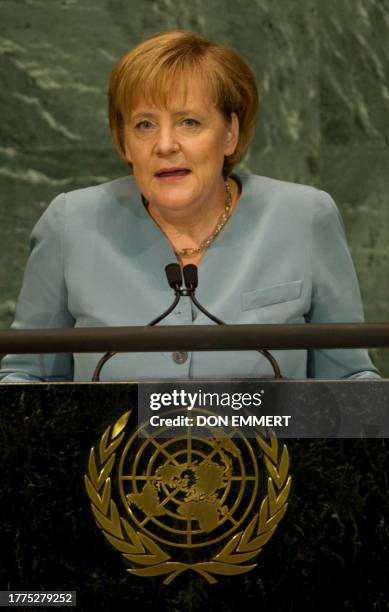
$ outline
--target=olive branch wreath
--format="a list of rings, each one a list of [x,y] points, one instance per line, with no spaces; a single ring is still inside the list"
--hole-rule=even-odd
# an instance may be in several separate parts
[[[178,575],[187,570],[194,570],[212,584],[217,582],[213,575],[236,575],[245,573],[256,567],[257,564],[243,565],[258,555],[275,531],[279,522],[286,512],[291,483],[289,472],[289,456],[287,448],[284,444],[279,457],[278,440],[274,433],[270,430],[270,444],[257,435],[256,440],[263,452],[268,475],[267,482],[267,494],[262,501],[258,513],[244,529],[235,534],[232,538],[211,561],[192,564],[172,561],[170,556],[148,536],[134,529],[127,520],[120,516],[115,502],[111,497],[111,473],[116,460],[115,452],[123,440],[125,427],[132,411],[128,411],[119,418],[114,425],[107,428],[101,438],[97,452],[92,446],[89,457],[88,472],[84,477],[87,493],[91,502],[91,508],[98,525],[109,542],[130,562],[145,567],[126,569],[132,574],[145,577],[168,575],[163,584],[170,584]]]

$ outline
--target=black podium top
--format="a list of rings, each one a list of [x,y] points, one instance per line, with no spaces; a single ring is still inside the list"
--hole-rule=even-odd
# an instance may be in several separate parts
[[[158,578],[139,578],[128,573],[121,557],[103,537],[93,518],[83,481],[91,446],[98,444],[104,430],[122,414],[137,405],[137,385],[116,383],[110,384],[75,384],[9,385],[0,387],[1,416],[1,541],[0,585],[2,589],[35,590],[77,590],[77,610],[231,610],[252,609],[278,612],[294,610],[385,610],[387,605],[388,548],[389,536],[387,523],[389,454],[386,439],[287,440],[293,484],[288,510],[273,537],[258,556],[256,569],[241,576],[221,576],[217,584],[210,585],[194,572],[183,573],[168,587]]]

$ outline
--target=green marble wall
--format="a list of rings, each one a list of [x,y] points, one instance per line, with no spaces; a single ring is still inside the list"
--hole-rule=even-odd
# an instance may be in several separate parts
[[[189,29],[235,47],[252,66],[258,78],[261,101],[259,129],[250,153],[243,165],[246,169],[273,177],[316,185],[330,192],[340,206],[360,281],[368,321],[389,321],[389,287],[388,283],[389,231],[388,193],[389,189],[389,47],[386,42],[389,26],[389,4],[387,0],[308,0],[273,2],[266,0],[239,2],[221,0],[189,2],[178,0],[0,0],[0,252],[0,327],[7,327],[11,322],[28,250],[28,238],[31,228],[51,199],[60,192],[105,181],[126,174],[127,168],[119,161],[111,144],[106,115],[106,86],[113,63],[125,51],[139,42],[143,36],[163,29],[180,28]],[[373,351],[373,356],[385,375],[389,376],[389,350]]]

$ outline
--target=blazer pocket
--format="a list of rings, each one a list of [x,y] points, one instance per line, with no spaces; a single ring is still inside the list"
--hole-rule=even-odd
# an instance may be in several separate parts
[[[300,297],[302,290],[302,281],[299,280],[288,282],[252,291],[242,293],[241,300],[241,305],[243,311],[276,304],[298,299]]]

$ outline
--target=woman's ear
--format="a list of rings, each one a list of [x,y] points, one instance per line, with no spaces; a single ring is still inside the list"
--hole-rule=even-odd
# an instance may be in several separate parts
[[[129,150],[128,146],[124,145],[124,152],[125,158],[127,162],[127,163],[132,165],[132,159]]]
[[[232,155],[235,151],[239,140],[239,121],[236,113],[231,113],[231,118],[230,123],[227,129],[226,145],[225,150],[225,155],[228,156]]]
[[[132,167],[132,157],[130,153],[130,149],[129,144],[127,139],[127,135],[125,129],[123,129],[122,136],[122,143],[121,141],[124,157],[128,164]]]

